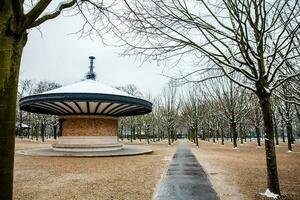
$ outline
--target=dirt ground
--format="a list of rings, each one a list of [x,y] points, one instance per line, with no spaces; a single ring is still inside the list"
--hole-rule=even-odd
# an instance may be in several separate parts
[[[214,144],[212,142],[200,141],[199,149],[193,144],[191,144],[193,151],[208,175],[215,189],[223,200],[231,200],[254,199],[252,200],[267,199],[259,193],[264,193],[267,188],[265,152],[264,147],[258,148],[254,142],[250,143],[250,142],[238,146],[238,149],[233,149],[231,143],[225,141],[225,145],[223,147],[220,143]],[[280,145],[276,147],[277,159],[280,183],[280,187],[283,195],[283,199],[287,199],[300,200],[300,143],[293,145],[294,152],[290,153],[287,152],[287,145],[281,142]]]
[[[49,199],[53,200],[60,199],[80,199],[88,200],[92,199],[111,200],[146,200],[151,199],[156,186],[169,165],[170,160],[176,149],[176,145],[168,146],[166,141],[148,145],[137,140],[134,145],[138,144],[145,147],[153,149],[153,154],[126,157],[92,158],[50,157],[33,157],[16,154],[15,161],[14,199],[37,200]],[[233,149],[231,143],[225,141],[224,147],[219,143],[213,144],[212,142],[200,141],[200,149],[191,143],[192,150],[207,173],[215,189],[222,200],[239,200],[248,199],[252,200],[267,199],[258,193],[263,193],[266,189],[266,173],[265,152],[264,147],[257,148],[255,143],[248,142],[243,145],[239,145],[239,149]],[[280,187],[285,199],[300,200],[300,144],[293,145],[294,153],[288,153],[286,144],[281,143],[280,146],[276,147],[280,181]],[[51,142],[44,143],[21,140],[16,140],[16,150],[31,148],[46,147],[50,146]]]
[[[176,144],[172,146],[168,146],[166,142],[150,145],[144,144],[140,145],[153,149],[153,153],[145,155],[122,157],[75,158],[69,157],[35,157],[16,154],[15,159],[14,186],[14,199],[31,200],[37,200],[50,199],[52,200],[61,199],[65,200],[70,199],[91,200],[95,199],[108,200],[144,200],[151,199],[155,188],[165,170],[168,166],[171,158],[176,148]],[[51,142],[44,143],[21,140],[16,140],[16,150],[29,148],[46,147],[50,146]]]

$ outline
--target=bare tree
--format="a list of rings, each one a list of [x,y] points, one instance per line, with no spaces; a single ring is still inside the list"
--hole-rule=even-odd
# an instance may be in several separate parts
[[[267,179],[269,191],[280,195],[280,190],[277,169],[276,154],[274,144],[274,136],[272,116],[272,105],[271,96],[273,91],[284,82],[299,75],[299,66],[294,66],[297,70],[293,72],[289,70],[281,70],[287,61],[295,59],[299,57],[296,51],[300,46],[295,44],[295,37],[299,32],[299,0],[286,1],[260,0],[239,1],[225,0],[208,1],[164,0],[142,0],[130,1],[123,0],[128,9],[123,13],[124,23],[121,25],[127,27],[125,32],[116,32],[128,46],[128,54],[147,56],[145,58],[164,59],[177,56],[181,58],[185,55],[195,55],[195,64],[199,67],[180,77],[187,81],[201,81],[220,76],[225,76],[235,83],[255,93],[259,101],[263,116],[265,137],[265,143],[267,170]],[[217,71],[222,74],[210,76],[205,75],[209,71]],[[240,82],[234,78],[237,73],[243,77]],[[284,12],[284,20],[280,20]]]
[[[237,141],[238,135],[237,126],[243,119],[247,115],[248,111],[248,103],[246,103],[246,96],[245,89],[241,88],[229,79],[223,77],[206,82],[206,90],[202,93],[206,93],[206,97],[212,99],[214,104],[212,106],[216,110],[211,114],[218,118],[225,121],[229,124],[232,137],[233,137],[233,148],[237,148]]]
[[[131,116],[127,117],[123,117],[121,118],[122,124],[130,133],[130,142],[132,143],[133,140],[136,140],[136,133],[139,127],[138,125],[140,120],[141,116]],[[141,97],[143,96],[142,94],[137,87],[133,84],[128,84],[128,85],[116,87],[116,88],[125,92],[133,96],[137,97]]]
[[[259,108],[259,102],[256,98],[255,100],[255,94],[249,94],[247,99],[251,106],[250,111],[248,117],[249,120],[251,124],[254,128],[255,135],[256,135],[257,146],[260,147],[261,145],[261,132],[262,118],[262,113],[260,109]]]
[[[199,147],[198,135],[200,128],[201,122],[200,124],[202,114],[204,109],[203,108],[202,99],[200,95],[201,95],[199,91],[195,85],[191,85],[190,90],[188,90],[188,92],[186,96],[186,99],[182,102],[181,113],[181,118],[184,123],[192,133],[193,138],[195,143]]]
[[[104,2],[96,1],[65,0],[60,2],[52,12],[45,12],[53,0],[1,0],[0,5],[0,80],[0,125],[1,129],[0,152],[0,186],[0,199],[12,199],[14,151],[14,144],[15,130],[17,89],[21,57],[28,38],[28,30],[39,26],[46,22],[59,16],[63,10],[70,8],[75,8],[73,14],[78,14],[82,15],[85,21],[81,33],[84,34],[91,34],[93,31],[99,34],[104,24],[103,22],[107,15],[103,13],[109,11],[104,7]],[[86,16],[91,17],[90,21]],[[97,21],[98,26],[94,26]]]
[[[18,91],[18,95],[17,100],[18,100],[28,94],[31,93],[32,87],[32,80],[27,79],[25,80],[21,80],[19,84]],[[17,118],[18,124],[17,131],[17,135],[19,134],[18,131],[21,130],[22,130],[23,120],[23,112],[17,106],[17,111],[18,115]],[[17,104],[18,106],[18,101]]]
[[[176,99],[177,95],[177,89],[174,81],[172,79],[168,84],[163,90],[162,99],[162,104],[160,109],[162,109],[162,121],[163,119],[165,125],[165,129],[167,130],[168,141],[169,145],[174,142],[176,135],[176,127],[179,107],[179,103]]]
[[[282,101],[278,103],[277,108],[278,106],[278,111],[280,114],[283,122],[285,122],[286,126],[287,133],[288,149],[290,151],[292,151],[293,135],[293,129],[292,124],[294,112],[296,111],[294,108],[295,105],[290,103],[287,101]],[[285,96],[290,96],[288,89],[290,87],[286,84],[284,84],[281,86],[281,90],[283,90],[284,97]]]

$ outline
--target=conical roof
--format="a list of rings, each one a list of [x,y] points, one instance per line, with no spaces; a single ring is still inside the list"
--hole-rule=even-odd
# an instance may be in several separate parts
[[[52,90],[36,95],[28,96],[20,99],[20,109],[30,112],[46,114],[63,115],[86,114],[116,116],[125,116],[145,114],[152,111],[152,103],[143,99],[135,97],[115,88],[103,84],[98,81],[91,79],[82,81]]]

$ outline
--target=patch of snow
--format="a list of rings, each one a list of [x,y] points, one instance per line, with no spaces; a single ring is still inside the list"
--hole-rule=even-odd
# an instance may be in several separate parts
[[[272,193],[268,188],[265,192],[266,193],[259,193],[262,195],[266,196],[270,198],[278,199],[279,197],[279,195],[277,194]]]
[[[162,159],[166,161],[171,161],[172,159],[172,157],[168,156],[166,156]]]
[[[29,126],[23,123],[21,124],[18,122],[16,122],[16,127],[18,128],[22,127],[20,128],[31,128]]]
[[[270,89],[265,87],[264,86],[265,91],[269,94],[270,94]]]

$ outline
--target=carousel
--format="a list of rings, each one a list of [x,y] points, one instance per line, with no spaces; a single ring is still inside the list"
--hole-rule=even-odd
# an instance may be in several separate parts
[[[52,143],[52,148],[42,149],[23,150],[21,153],[28,155],[39,155],[58,156],[62,155],[79,156],[101,156],[124,155],[133,155],[152,152],[150,149],[146,149],[134,148],[124,145],[118,141],[118,118],[124,116],[129,116],[146,114],[152,112],[152,103],[143,99],[135,97],[115,88],[103,84],[96,80],[96,75],[94,71],[94,61],[95,57],[90,56],[90,62],[89,71],[86,76],[85,80],[76,83],[35,95],[28,96],[20,99],[20,109],[28,112],[53,115],[57,115],[59,119],[61,135],[56,142]]]

